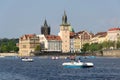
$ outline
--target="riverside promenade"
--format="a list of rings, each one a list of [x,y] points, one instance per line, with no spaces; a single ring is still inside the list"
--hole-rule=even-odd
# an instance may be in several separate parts
[[[18,53],[0,53],[0,56],[18,56]]]

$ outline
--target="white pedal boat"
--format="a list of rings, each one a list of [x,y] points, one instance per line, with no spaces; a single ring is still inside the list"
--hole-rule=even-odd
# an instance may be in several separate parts
[[[31,58],[23,58],[22,61],[28,62],[32,62],[35,61]]]
[[[89,62],[77,62],[73,61],[75,62],[64,62],[62,65],[67,68],[73,68],[77,67],[77,68],[81,67],[85,68],[89,67],[93,67],[95,65],[93,63]]]

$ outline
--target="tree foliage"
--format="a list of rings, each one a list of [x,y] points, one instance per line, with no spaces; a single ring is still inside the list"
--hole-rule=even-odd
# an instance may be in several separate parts
[[[115,48],[119,49],[120,47],[120,41],[114,42],[116,41],[106,41],[102,43],[95,43],[89,44],[87,43],[83,45],[82,51],[85,52],[87,51],[92,52],[97,51],[101,51],[105,49],[117,49]]]
[[[89,51],[89,43],[85,43],[87,44],[84,44],[82,50],[80,50],[84,52]]]
[[[41,49],[40,45],[38,45],[35,47],[35,51],[41,51]]]
[[[102,44],[94,43],[92,43],[89,47],[91,48],[89,48],[91,52],[101,50],[102,48]]]
[[[19,49],[16,45],[17,42],[18,44],[19,39],[11,39],[3,38],[5,39],[0,39],[0,52],[18,52]]]
[[[117,44],[116,43],[118,50],[120,47],[120,41],[118,41]]]

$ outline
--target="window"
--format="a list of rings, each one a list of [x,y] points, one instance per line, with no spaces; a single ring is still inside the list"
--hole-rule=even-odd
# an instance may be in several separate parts
[[[23,48],[26,48],[26,45],[23,45]]]

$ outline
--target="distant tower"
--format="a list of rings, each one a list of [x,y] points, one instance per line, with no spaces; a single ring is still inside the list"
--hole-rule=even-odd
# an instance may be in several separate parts
[[[60,36],[62,40],[62,52],[65,53],[70,52],[70,29],[69,31],[70,24],[67,23],[67,16],[64,10],[64,15],[62,17],[62,24],[60,26]]]
[[[45,18],[44,24],[41,28],[41,34],[48,35],[50,35],[50,25],[49,27]]]

